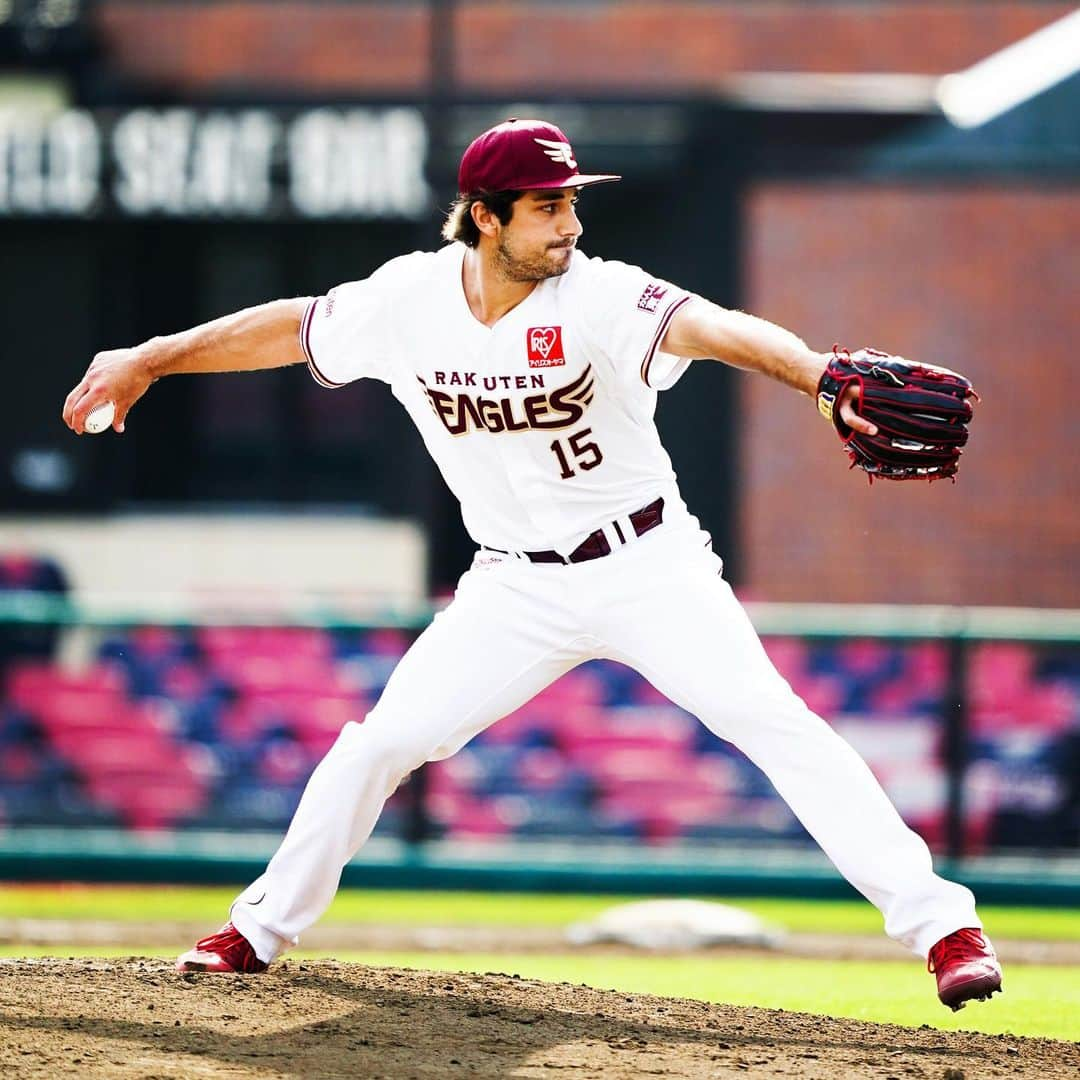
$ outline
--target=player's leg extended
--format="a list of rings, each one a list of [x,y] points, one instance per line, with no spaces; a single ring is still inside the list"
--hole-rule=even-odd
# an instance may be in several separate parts
[[[516,708],[583,659],[572,619],[562,614],[558,585],[548,567],[546,587],[539,568],[510,566],[466,574],[451,605],[437,616],[397,665],[378,703],[362,723],[349,722],[309,780],[284,841],[263,875],[244,891],[233,906],[232,921],[264,961],[269,961],[323,914],[338,886],[342,868],[370,835],[384,804],[405,776],[423,762],[449,756],[478,732]]]
[[[628,590],[622,599],[617,578],[599,612],[598,635],[612,646],[610,654],[634,667],[677,704],[698,716],[715,734],[734,743],[763,770],[787,804],[848,880],[883,912],[887,933],[924,957],[937,941],[961,927],[980,927],[970,890],[934,875],[926,843],[905,825],[867,766],[847,742],[807,708],[772,666],[746,614],[718,573],[719,561],[702,547],[699,533],[683,545],[668,537],[648,559],[654,571],[631,566],[637,544],[624,549],[627,561],[621,577],[649,581],[648,587]]]

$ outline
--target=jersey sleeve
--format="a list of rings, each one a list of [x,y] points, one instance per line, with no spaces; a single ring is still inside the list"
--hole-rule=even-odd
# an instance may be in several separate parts
[[[673,386],[691,363],[690,358],[678,357],[659,350],[674,314],[695,295],[667,281],[650,275],[638,267],[619,262],[590,258],[583,317],[591,339],[609,358],[621,378],[633,377],[650,389],[663,390]]]
[[[418,252],[391,260],[365,279],[342,284],[310,302],[301,321],[300,343],[311,374],[321,386],[338,388],[358,379],[368,377],[391,383],[393,376],[394,343],[398,321],[407,307],[403,301],[425,266],[424,253]]]

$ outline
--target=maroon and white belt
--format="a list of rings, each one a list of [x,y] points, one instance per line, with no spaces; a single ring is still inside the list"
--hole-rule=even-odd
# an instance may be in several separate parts
[[[640,537],[662,523],[663,519],[664,500],[662,496],[640,509],[597,529],[587,537],[568,555],[564,556],[554,550],[510,552],[485,546],[485,549],[524,558],[534,563],[574,564],[601,558],[610,554],[613,550],[611,536],[617,541],[616,546],[623,546],[635,537]],[[626,524],[632,531],[634,536],[627,536]]]

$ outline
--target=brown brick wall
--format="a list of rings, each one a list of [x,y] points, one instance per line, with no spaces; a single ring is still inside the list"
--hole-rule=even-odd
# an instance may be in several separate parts
[[[410,94],[428,79],[429,28],[427,3],[409,1],[372,4],[285,2],[256,2],[252,0],[203,4],[174,0],[150,4],[128,0],[103,0],[97,11],[99,39],[112,69],[155,86],[186,92],[274,86],[286,89],[330,93],[370,91]]]
[[[1025,6],[1012,3],[885,3],[875,4],[782,2],[720,3],[513,4],[488,2],[463,4],[459,35],[460,77],[470,85],[491,90],[558,88],[561,82],[578,87],[632,87],[650,90],[708,89],[729,73],[750,71],[882,72],[942,73],[964,67],[1072,10],[1070,4]]]
[[[853,347],[870,344],[969,373],[982,396],[957,483],[867,484],[861,473],[848,471],[836,437],[815,412],[810,401],[763,379],[746,377],[743,452],[745,483],[741,533],[748,590],[770,599],[1080,606],[1080,444],[1074,390],[1080,323],[1075,284],[1080,280],[1080,194],[1074,189],[860,187],[840,183],[815,186],[762,185],[747,201],[748,308],[798,331],[814,348],[827,349],[836,339]]]
[[[457,21],[456,71],[464,93],[558,91],[562,89],[683,92],[713,87],[722,76],[741,71],[895,71],[937,74],[962,68],[1073,10],[1071,3],[961,2],[779,2],[709,3],[666,0],[648,2],[540,3],[462,1]],[[427,78],[429,46],[428,5],[417,0],[357,4],[268,0],[192,3],[187,0],[101,0],[96,15],[105,53],[117,71],[175,90],[208,90],[267,85],[329,93],[402,93],[422,89]]]

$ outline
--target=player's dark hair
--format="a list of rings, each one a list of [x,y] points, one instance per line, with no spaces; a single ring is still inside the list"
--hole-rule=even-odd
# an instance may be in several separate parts
[[[472,216],[471,210],[474,203],[480,202],[497,217],[502,225],[506,225],[510,222],[513,212],[513,205],[524,193],[515,189],[476,195],[459,195],[451,205],[442,229],[442,238],[448,242],[461,241],[471,248],[475,248],[479,242],[481,234]]]

